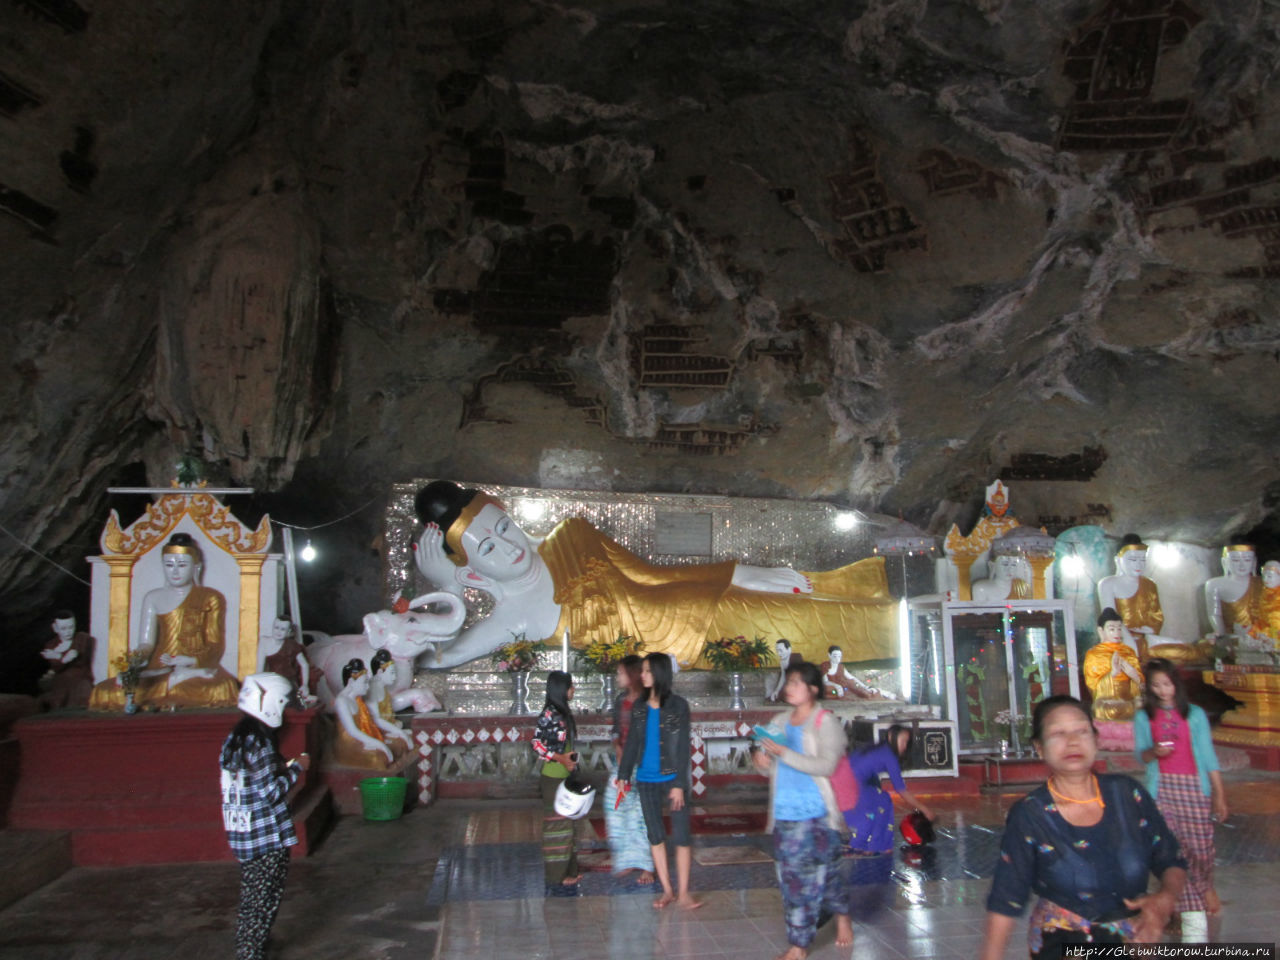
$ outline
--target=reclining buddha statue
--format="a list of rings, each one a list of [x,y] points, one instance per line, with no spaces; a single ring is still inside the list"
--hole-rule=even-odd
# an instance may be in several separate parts
[[[882,557],[861,560],[830,572],[804,573],[786,568],[755,567],[731,561],[663,567],[641,559],[581,518],[565,519],[541,542],[530,538],[491,495],[446,481],[434,481],[418,492],[414,507],[425,529],[415,546],[415,563],[428,582],[460,596],[466,586],[489,593],[495,602],[490,613],[438,648],[432,667],[451,667],[488,654],[517,633],[541,641],[568,632],[575,648],[626,634],[644,641],[646,652],[668,652],[682,666],[699,666],[707,640],[740,635],[790,638],[805,659],[821,663],[831,639],[839,639],[851,662],[894,657],[896,650],[896,601],[889,592]]]

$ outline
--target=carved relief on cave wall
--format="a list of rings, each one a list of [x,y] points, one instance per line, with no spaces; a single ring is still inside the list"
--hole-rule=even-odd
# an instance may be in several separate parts
[[[860,272],[877,273],[886,271],[887,254],[927,250],[927,234],[906,206],[891,201],[886,184],[878,174],[878,151],[865,131],[854,129],[850,131],[849,162],[845,168],[827,177],[832,193],[832,215],[842,225],[842,236],[833,244],[838,253]]]
[[[1136,151],[1166,146],[1183,125],[1191,105],[1187,98],[1153,99],[1152,92],[1161,53],[1181,43],[1202,17],[1182,0],[1113,0],[1080,27],[1076,40],[1067,44],[1063,72],[1075,86],[1075,93],[1057,137],[1057,149],[1075,151]]]

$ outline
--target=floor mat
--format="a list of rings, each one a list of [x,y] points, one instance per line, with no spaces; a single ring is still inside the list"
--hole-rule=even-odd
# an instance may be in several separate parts
[[[694,847],[693,852],[694,861],[703,866],[717,866],[772,862],[772,856],[753,846],[716,846],[714,847]]]

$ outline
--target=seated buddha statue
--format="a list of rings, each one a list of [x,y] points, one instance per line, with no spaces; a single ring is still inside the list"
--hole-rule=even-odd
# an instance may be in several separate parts
[[[643,640],[646,652],[667,653],[682,666],[707,666],[702,655],[708,640],[742,634],[792,638],[796,653],[815,663],[824,659],[825,637],[840,636],[851,661],[894,657],[897,651],[896,602],[888,590],[883,558],[874,557],[828,572],[804,573],[789,569],[750,566],[733,561],[664,567],[641,559],[581,518],[564,519],[543,541],[533,540],[514,522],[500,502],[476,489],[465,489],[449,481],[435,481],[418,492],[414,507],[425,529],[416,545],[415,563],[430,583],[460,596],[470,586],[493,596],[492,611],[439,647],[433,667],[454,666],[488,654],[518,633],[541,641],[568,633],[573,646],[582,649],[598,638],[610,642],[623,633]]]
[[[365,700],[370,690],[370,673],[363,660],[353,658],[344,665],[342,672],[343,689],[335,698],[332,709],[337,722],[332,753],[334,762],[341,765],[385,770],[393,760],[393,752],[386,742],[382,732]]]
[[[1272,653],[1280,651],[1280,561],[1270,560],[1263,564],[1261,574],[1262,584],[1257,605],[1253,613],[1253,624],[1250,634],[1255,642],[1252,647],[1257,650]]]
[[[1005,554],[992,557],[990,578],[975,581],[972,585],[972,595],[974,602],[998,602],[1010,599],[1028,599],[1032,597],[1032,590],[1028,581],[1020,577],[1022,559],[1014,554]]]
[[[1115,556],[1115,574],[1101,579],[1097,586],[1100,607],[1115,609],[1123,620],[1127,640],[1135,646],[1141,662],[1154,657],[1161,657],[1177,663],[1203,662],[1211,659],[1211,649],[1160,634],[1164,620],[1158,589],[1154,581],[1144,576],[1148,555],[1148,546],[1135,534],[1125,534]]]
[[[1234,544],[1223,547],[1222,560],[1223,575],[1209,580],[1204,587],[1204,597],[1208,619],[1213,635],[1245,637],[1257,617],[1263,589],[1262,581],[1256,574],[1256,552],[1249,544]]]
[[[173,533],[162,549],[162,566],[166,585],[148,591],[143,598],[134,650],[151,650],[134,694],[138,707],[236,707],[239,688],[237,680],[220,665],[226,644],[225,627],[226,600],[219,591],[199,584],[204,561],[200,547],[188,533]],[[126,696],[118,675],[95,685],[89,709],[106,710],[123,708]]]
[[[1089,649],[1085,656],[1082,669],[1087,686],[1093,697],[1093,715],[1096,720],[1131,720],[1142,695],[1143,677],[1136,650],[1125,641],[1123,620],[1115,609],[1107,608],[1102,611],[1097,620],[1097,631],[1099,642]]]
[[[842,664],[843,652],[839,646],[832,645],[828,649],[828,659],[820,665],[826,698],[843,699],[846,695],[858,699],[890,699],[881,691],[873,688],[856,677]]]
[[[398,721],[393,703],[392,690],[396,684],[398,667],[389,651],[380,647],[371,658],[369,691],[364,699],[374,723],[383,732],[383,740],[390,746],[395,757],[399,758],[412,749],[413,742],[410,735]]]

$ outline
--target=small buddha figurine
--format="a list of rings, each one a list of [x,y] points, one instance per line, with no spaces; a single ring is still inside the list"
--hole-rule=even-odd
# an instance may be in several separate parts
[[[1214,635],[1244,637],[1256,619],[1262,596],[1263,583],[1256,574],[1256,552],[1251,544],[1232,544],[1223,548],[1222,559],[1223,576],[1211,579],[1203,586],[1207,616]]]
[[[1135,646],[1141,663],[1153,657],[1162,657],[1177,663],[1198,662],[1209,658],[1210,651],[1174,638],[1160,635],[1164,620],[1157,584],[1144,576],[1148,555],[1148,546],[1135,534],[1125,534],[1115,558],[1116,574],[1100,579],[1097,588],[1100,606],[1117,610],[1124,623],[1127,641]]]
[[[766,677],[765,684],[766,701],[776,702],[780,699],[786,679],[786,671],[794,663],[799,662],[803,659],[797,654],[793,654],[790,641],[784,638],[780,638],[775,643],[775,651],[778,664],[778,673],[771,677]]]
[[[310,665],[303,646],[296,637],[293,623],[288,617],[275,617],[271,635],[260,639],[260,650],[263,655],[263,671],[277,674],[290,681],[293,687],[291,706],[312,707],[318,702],[312,691]]]
[[[387,742],[396,758],[403,756],[412,746],[412,738],[397,720],[391,691],[397,680],[397,665],[387,649],[377,649],[372,658],[370,668],[371,677],[368,694],[364,698],[374,723],[384,733],[383,740]]]
[[[1097,633],[1100,641],[1089,649],[1084,657],[1083,670],[1086,684],[1093,696],[1093,717],[1098,720],[1128,721],[1132,719],[1143,690],[1143,677],[1136,650],[1125,641],[1123,620],[1115,609],[1107,608],[1102,611],[1097,620]]]
[[[139,707],[236,707],[240,684],[220,665],[226,644],[225,627],[226,599],[219,591],[199,584],[204,554],[189,533],[174,533],[162,549],[162,565],[166,585],[146,592],[142,603],[139,628],[134,649],[152,651],[135,690],[135,701]],[[95,685],[90,702],[90,709],[120,709],[126,701],[119,675]]]
[[[869,686],[851,674],[842,664],[843,654],[840,647],[833,645],[828,648],[828,659],[820,666],[827,698],[843,699],[847,695],[861,699],[886,699],[883,693]]]
[[[342,669],[343,690],[334,698],[333,711],[338,721],[333,750],[334,761],[342,765],[386,770],[394,758],[392,750],[387,744],[365,700],[370,690],[370,674],[363,660],[354,657]]]
[[[1010,599],[1028,599],[1032,597],[1032,590],[1028,581],[1017,576],[1021,571],[1021,560],[1016,554],[996,555],[992,560],[990,578],[977,581],[972,584],[972,595],[974,602],[998,602]]]
[[[49,665],[46,674],[47,688],[36,700],[41,709],[50,710],[83,708],[87,707],[93,686],[92,663],[95,641],[90,634],[77,631],[75,615],[70,610],[59,610],[53,615],[52,627],[54,636],[44,645],[41,655]]]

